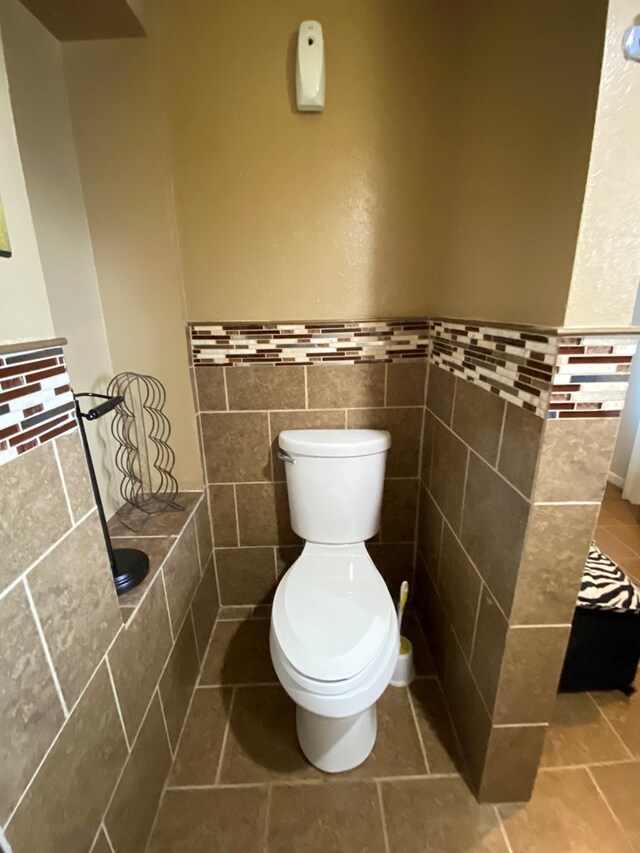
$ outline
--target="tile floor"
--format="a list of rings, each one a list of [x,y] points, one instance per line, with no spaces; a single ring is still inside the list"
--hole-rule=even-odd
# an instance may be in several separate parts
[[[239,608],[226,610],[217,621],[148,847],[149,853],[403,853],[626,853],[640,850],[640,701],[616,693],[559,695],[554,719],[550,725],[533,799],[525,805],[478,805],[460,776],[458,751],[431,660],[415,618],[408,619],[409,632],[416,646],[418,677],[409,690],[389,687],[379,702],[379,735],[372,755],[360,768],[337,777],[324,775],[306,763],[295,742],[294,706],[277,683],[268,652],[269,613],[262,610],[244,619]],[[609,488],[597,534],[613,532],[600,545],[612,557],[609,540],[631,549],[634,525],[640,535],[633,509]]]

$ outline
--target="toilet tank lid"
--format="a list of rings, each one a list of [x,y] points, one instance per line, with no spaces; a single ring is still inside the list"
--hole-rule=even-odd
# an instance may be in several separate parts
[[[280,448],[292,454],[311,457],[353,457],[369,455],[385,452],[391,446],[391,437],[389,432],[381,430],[365,429],[309,429],[307,430],[287,430],[279,433],[279,444]]]

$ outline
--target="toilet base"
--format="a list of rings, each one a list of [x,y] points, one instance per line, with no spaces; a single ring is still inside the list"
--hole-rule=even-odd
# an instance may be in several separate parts
[[[299,744],[306,758],[315,766],[324,772],[335,773],[347,771],[363,763],[372,751],[376,739],[377,725],[376,703],[362,712],[345,718],[333,718],[317,715],[296,705],[296,725]]]

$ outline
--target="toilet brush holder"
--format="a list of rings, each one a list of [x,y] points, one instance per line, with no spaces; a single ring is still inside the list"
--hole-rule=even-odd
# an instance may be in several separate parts
[[[390,681],[391,686],[402,687],[409,686],[415,677],[415,671],[413,655],[413,647],[411,641],[407,638],[401,635],[400,642],[400,646],[396,665]]]

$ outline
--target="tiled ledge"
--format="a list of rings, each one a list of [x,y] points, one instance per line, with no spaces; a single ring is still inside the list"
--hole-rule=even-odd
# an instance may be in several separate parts
[[[150,562],[149,572],[141,584],[118,598],[123,620],[126,624],[135,613],[173,549],[196,512],[203,498],[203,491],[179,492],[174,500],[182,506],[184,510],[169,510],[149,516],[125,506],[109,520],[109,529],[113,548],[136,548],[147,554]],[[123,518],[131,525],[132,529],[123,522]]]

